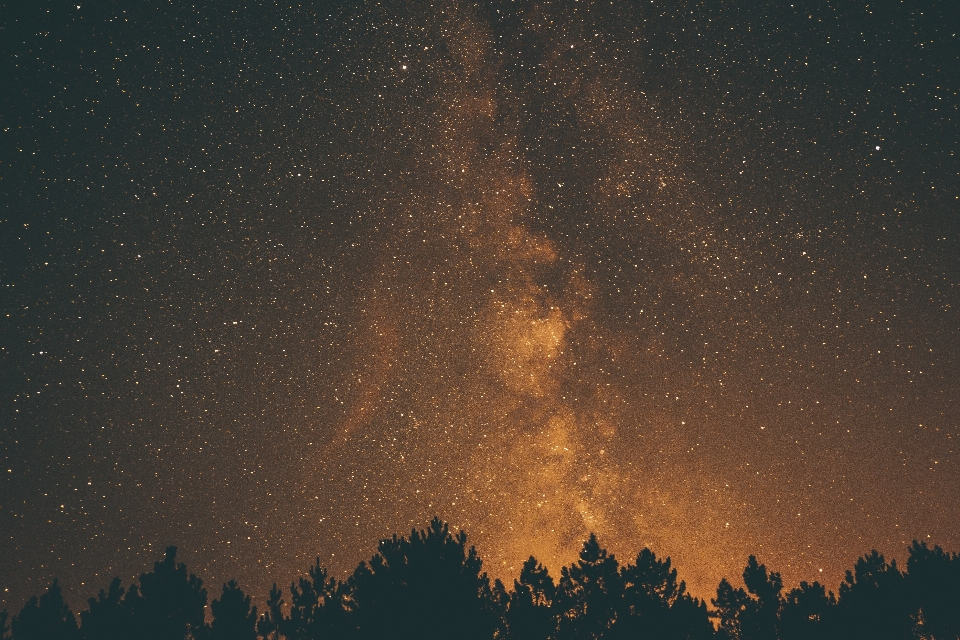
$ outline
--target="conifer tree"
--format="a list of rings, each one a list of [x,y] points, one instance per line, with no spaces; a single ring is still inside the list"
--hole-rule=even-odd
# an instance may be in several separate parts
[[[130,587],[124,600],[130,611],[134,637],[143,640],[181,640],[191,635],[200,636],[204,631],[204,611],[207,599],[206,590],[202,588],[202,581],[193,574],[188,575],[184,563],[176,563],[176,547],[171,546],[166,549],[165,558],[162,562],[155,562],[153,572],[141,574],[139,590],[136,586]]]
[[[643,636],[660,639],[713,637],[713,629],[704,603],[687,595],[685,583],[677,580],[677,570],[671,567],[671,559],[659,560],[651,550],[645,548],[638,555],[635,563],[624,566],[621,570],[623,589],[622,603],[611,638],[635,638]]]
[[[848,570],[839,590],[839,612],[840,632],[844,637],[862,637],[877,640],[902,640],[914,637],[914,624],[917,608],[907,588],[907,581],[893,560],[888,564],[882,555],[875,551],[858,559],[853,571]]]
[[[726,578],[722,578],[718,586],[716,599],[711,600],[715,610],[711,615],[719,620],[717,636],[719,640],[741,640],[741,626],[742,614],[747,608],[751,599],[742,588],[735,588],[728,582]]]
[[[782,581],[779,573],[767,571],[765,566],[758,563],[756,557],[751,555],[743,573],[743,580],[747,589],[738,588],[734,589],[726,579],[722,579],[718,587],[717,598],[713,600],[715,611],[712,615],[720,620],[718,634],[720,638],[740,640],[777,640],[781,601]]]
[[[12,640],[78,640],[79,633],[75,617],[64,600],[58,580],[54,579],[47,592],[38,598],[34,595],[12,621]]]
[[[97,598],[89,598],[89,609],[80,612],[81,626],[81,635],[84,640],[123,640],[131,635],[129,608],[123,599],[125,591],[119,577],[114,577],[106,591],[101,589]]]
[[[485,640],[492,637],[500,621],[490,614],[495,608],[489,599],[492,592],[487,574],[481,572],[482,562],[473,546],[467,550],[465,533],[451,534],[447,524],[434,517],[427,530],[412,531],[409,538],[393,538],[380,541],[379,552],[366,563],[361,563],[349,579],[350,602],[354,622],[362,639],[427,638],[451,637],[466,640]]]
[[[913,541],[909,551],[907,579],[911,590],[917,599],[919,628],[923,635],[939,640],[943,639],[956,640],[960,637],[960,555],[945,552],[938,545],[931,549],[924,543]]]
[[[621,598],[622,586],[618,563],[614,556],[600,546],[595,535],[591,533],[579,556],[579,561],[562,569],[557,600],[557,607],[559,615],[559,628],[558,637],[562,640],[590,640],[601,638],[615,622]]]
[[[319,556],[308,572],[308,578],[300,578],[298,583],[291,584],[291,605],[289,617],[279,624],[282,634],[291,640],[301,640],[332,637],[341,637],[347,633],[348,627],[347,613],[344,608],[344,588],[338,581],[328,576],[327,570],[320,566]]]
[[[749,599],[745,609],[741,614],[741,640],[778,640],[777,624],[781,601],[782,581],[779,573],[767,571],[765,566],[758,563],[756,557],[751,555],[743,573],[743,579],[749,593],[754,597]]]
[[[489,586],[489,581],[481,586],[480,600],[484,610],[482,618],[491,623],[492,637],[501,640],[507,637],[506,615],[510,600],[510,595],[501,580],[495,579],[492,587]]]
[[[809,583],[802,581],[798,588],[792,589],[784,600],[780,614],[779,627],[781,640],[796,640],[817,639],[829,640],[835,637],[836,601],[833,593],[827,593],[824,586],[817,582]]]
[[[521,568],[519,579],[514,580],[514,590],[510,597],[509,604],[506,614],[506,624],[509,637],[527,640],[546,640],[556,632],[556,622],[552,608],[556,594],[556,586],[547,569],[531,555]]]
[[[282,592],[275,582],[271,589],[266,605],[266,611],[261,617],[257,625],[258,631],[265,640],[279,640],[281,636],[280,631],[286,620],[283,613],[283,607],[284,601],[282,597]]]
[[[710,619],[705,601],[693,597],[686,593],[680,594],[671,606],[671,628],[664,636],[664,640],[715,640],[715,631]]]
[[[212,620],[206,637],[210,640],[256,640],[257,636],[256,626],[257,616],[257,607],[251,607],[251,598],[242,591],[234,579],[223,585],[223,590],[220,598],[212,601],[211,606]]]

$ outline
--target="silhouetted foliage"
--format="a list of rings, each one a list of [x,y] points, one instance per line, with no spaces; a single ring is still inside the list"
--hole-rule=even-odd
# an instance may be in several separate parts
[[[742,588],[734,588],[724,577],[718,585],[716,598],[711,601],[715,609],[712,615],[718,619],[718,637],[722,640],[740,640],[742,617],[752,600]]]
[[[490,615],[497,607],[489,600],[492,592],[486,574],[481,572],[482,562],[473,547],[466,549],[466,533],[450,534],[448,526],[435,517],[426,531],[412,531],[409,538],[394,538],[380,541],[379,552],[367,563],[361,563],[349,579],[350,604],[359,637],[365,639],[418,638],[438,638],[443,637],[467,639],[492,638],[499,622]]]
[[[858,559],[852,572],[848,570],[839,590],[839,632],[846,637],[861,637],[879,640],[896,640],[914,637],[914,613],[916,609],[904,575],[898,570],[895,560],[888,565],[882,555],[875,551]]]
[[[715,637],[714,628],[711,624],[706,602],[684,593],[679,596],[671,607],[671,618],[672,628],[664,634],[664,638],[687,640],[707,640]]]
[[[284,622],[283,607],[284,602],[281,591],[278,587],[276,583],[274,583],[269,594],[266,605],[266,611],[261,617],[257,626],[258,631],[262,637],[268,640],[277,640],[281,637],[280,630]]]
[[[671,559],[659,560],[650,549],[644,549],[638,554],[635,564],[624,566],[621,570],[621,581],[623,588],[622,602],[618,611],[618,618],[609,637],[616,638],[635,638],[644,636],[666,640],[673,639],[713,638],[714,633],[706,608],[706,604],[686,594],[686,584],[677,580],[677,571],[671,567]]]
[[[75,640],[79,638],[79,633],[75,617],[63,599],[58,580],[54,580],[46,593],[42,595],[39,599],[35,596],[30,599],[17,616],[12,619],[12,640]]]
[[[552,607],[556,593],[556,586],[547,569],[532,556],[522,566],[519,578],[514,581],[514,589],[509,599],[509,603],[506,613],[506,624],[508,637],[529,640],[545,640],[555,634],[557,625]]]
[[[219,597],[211,602],[209,622],[204,617],[207,594],[201,581],[176,560],[176,547],[168,547],[163,560],[126,591],[117,577],[81,611],[79,629],[56,580],[43,596],[30,598],[8,628],[6,611],[0,612],[0,640],[394,640],[448,638],[471,640],[855,640],[960,640],[960,556],[915,541],[910,548],[906,574],[875,551],[859,559],[840,585],[838,599],[821,584],[804,582],[784,595],[781,577],[750,556],[743,572],[743,589],[722,578],[710,613],[705,603],[688,594],[669,558],[660,559],[649,549],[641,550],[634,563],[621,566],[592,533],[584,543],[577,562],[562,568],[559,582],[532,556],[524,563],[510,593],[499,580],[490,582],[475,549],[466,545],[466,533],[451,534],[448,525],[435,517],[426,530],[413,530],[408,537],[381,540],[376,555],[358,566],[346,582],[337,581],[317,561],[290,587],[289,609],[280,590],[274,583],[261,616],[235,581],[226,582]]]
[[[837,636],[834,629],[836,600],[833,593],[827,593],[823,585],[815,581],[811,584],[803,581],[799,587],[791,590],[782,603],[779,627],[781,640],[829,639]]]
[[[615,622],[622,592],[622,583],[617,559],[600,546],[595,535],[591,534],[584,544],[577,563],[562,569],[556,604],[559,612],[558,639],[583,640],[601,638]]]
[[[924,636],[941,640],[955,640],[960,638],[960,555],[944,552],[939,546],[929,549],[925,543],[914,541],[909,550],[909,558],[907,563],[909,588],[916,596],[916,603],[919,608],[917,619],[920,629]]]
[[[778,616],[780,608],[780,594],[782,590],[782,581],[779,574],[772,572],[768,573],[765,566],[758,564],[756,557],[751,555],[743,573],[743,579],[748,591],[753,597],[748,599],[745,609],[742,614],[741,627],[740,631],[742,640],[776,640],[778,636],[777,630]]]
[[[802,582],[799,588],[793,589],[786,597],[782,596],[782,580],[777,572],[768,572],[765,566],[758,563],[754,556],[750,556],[742,576],[747,590],[735,588],[725,579],[721,580],[714,603],[715,610],[711,615],[719,620],[717,637],[726,640],[792,640],[809,639],[828,640],[836,637],[837,628],[836,601],[832,593],[827,594],[823,586],[816,582],[812,583]]]
[[[122,640],[130,636],[131,626],[129,608],[123,598],[125,591],[121,585],[120,577],[114,577],[107,591],[101,590],[97,598],[89,598],[89,609],[80,613],[81,625],[81,635],[84,640]]]
[[[507,634],[506,615],[509,606],[510,596],[502,582],[496,578],[492,587],[482,586],[481,593],[481,601],[485,609],[485,618],[492,621],[494,626],[493,631],[494,638],[505,638]]]
[[[309,579],[300,577],[299,586],[295,583],[291,585],[291,607],[289,617],[280,623],[280,629],[284,636],[292,640],[302,640],[341,637],[345,637],[350,628],[343,602],[344,587],[334,579],[329,577],[326,570],[321,567],[318,557],[314,566],[308,570]]]
[[[7,633],[9,630],[9,626],[7,622],[9,615],[6,609],[0,611],[0,639],[4,639],[7,638]]]
[[[202,588],[202,581],[193,574],[187,574],[185,564],[176,563],[176,547],[171,546],[166,549],[165,560],[155,563],[153,572],[141,574],[139,589],[133,585],[128,591],[124,602],[130,611],[133,636],[145,640],[181,640],[191,635],[202,636],[204,629],[204,610],[207,598],[206,590]]]
[[[212,621],[206,637],[210,640],[256,640],[257,636],[256,626],[257,618],[257,612],[256,607],[251,607],[251,598],[243,593],[235,581],[231,580],[223,586],[221,597],[211,602]]]

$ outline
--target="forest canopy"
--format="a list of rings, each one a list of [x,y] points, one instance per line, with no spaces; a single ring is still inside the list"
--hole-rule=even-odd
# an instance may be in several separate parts
[[[0,640],[15,640],[327,640],[458,638],[469,640],[586,640],[640,638],[672,640],[777,640],[869,638],[874,639],[960,639],[960,555],[914,540],[904,569],[875,551],[858,559],[834,593],[818,582],[802,582],[787,592],[779,575],[750,555],[742,575],[742,588],[723,578],[709,603],[690,595],[671,562],[646,548],[624,563],[603,548],[593,533],[583,544],[578,560],[555,576],[531,555],[509,587],[488,577],[475,547],[468,546],[466,532],[451,532],[448,524],[435,517],[426,528],[380,541],[377,552],[343,581],[331,576],[318,560],[285,590],[274,584],[261,611],[233,579],[210,595],[199,578],[177,560],[177,547],[168,547],[162,560],[127,588],[117,577],[76,615],[67,604],[56,579],[42,595],[32,597],[15,616],[0,611]]]

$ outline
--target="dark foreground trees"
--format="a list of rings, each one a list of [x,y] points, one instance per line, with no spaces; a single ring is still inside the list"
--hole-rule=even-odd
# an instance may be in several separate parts
[[[505,591],[498,581],[492,587],[486,573],[481,572],[482,562],[473,547],[466,548],[466,535],[462,532],[455,536],[450,533],[447,525],[435,518],[426,531],[413,531],[409,538],[394,538],[380,542],[378,553],[369,562],[361,564],[350,578],[347,587],[349,607],[357,637],[363,639],[417,638],[448,637],[477,640],[493,637],[503,617],[502,602]]]
[[[62,594],[58,581],[54,580],[48,591],[39,598],[33,597],[29,600],[17,616],[13,619],[11,627],[13,637],[19,640],[75,640],[79,637],[75,617],[63,599]]]
[[[523,638],[531,640],[546,640],[554,636],[558,625],[554,610],[554,603],[557,592],[556,586],[547,569],[532,556],[523,565],[518,579],[514,581],[514,589],[509,599],[504,619],[507,636],[513,638]]]
[[[937,546],[930,550],[926,544],[914,541],[909,551],[907,581],[914,605],[918,610],[918,616],[921,627],[931,637],[956,639],[960,638],[960,555],[947,553]]]
[[[43,595],[31,598],[12,619],[0,611],[0,640],[257,640],[369,640],[453,638],[469,640],[654,640],[817,640],[901,639],[960,640],[960,556],[916,542],[910,547],[906,573],[875,551],[858,559],[834,595],[815,581],[785,592],[780,575],[750,556],[742,575],[742,588],[722,579],[709,612],[706,603],[690,596],[669,560],[643,548],[634,561],[622,564],[591,535],[574,564],[561,568],[558,582],[533,556],[527,559],[509,591],[498,581],[491,581],[464,533],[451,534],[448,525],[435,518],[426,529],[381,541],[376,554],[343,582],[331,577],[318,561],[285,592],[274,585],[261,615],[235,581],[227,582],[209,606],[202,581],[177,562],[174,546],[136,584],[125,589],[118,578],[88,602],[78,619],[65,603],[57,580]]]
[[[141,575],[139,589],[133,585],[128,591],[123,602],[129,624],[134,636],[146,640],[162,640],[202,634],[204,627],[204,610],[207,600],[206,590],[202,588],[202,581],[193,574],[188,575],[184,563],[176,563],[176,547],[168,547],[163,562],[155,563],[154,572]]]
[[[223,585],[221,597],[211,603],[212,621],[206,636],[209,640],[256,640],[257,636],[256,624],[257,620],[257,610],[255,606],[251,606],[251,597],[244,594],[235,581],[233,580]]]
[[[848,571],[835,596],[818,583],[802,583],[785,596],[781,595],[782,585],[778,574],[770,573],[751,556],[743,576],[746,589],[732,587],[725,579],[721,583],[714,604],[720,638],[741,640],[862,639],[881,640],[907,640],[911,639],[960,640],[960,555],[947,553],[938,547],[932,549],[915,541],[909,550],[908,573],[901,572],[895,561],[888,562],[876,550],[858,559],[853,569]]]

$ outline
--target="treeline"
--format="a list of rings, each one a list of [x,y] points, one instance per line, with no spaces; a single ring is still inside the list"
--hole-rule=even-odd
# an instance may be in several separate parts
[[[31,598],[13,619],[0,612],[0,638],[18,640],[267,640],[512,639],[534,640],[653,639],[678,640],[913,639],[960,639],[960,555],[913,542],[905,572],[876,552],[860,558],[842,582],[836,595],[814,581],[785,592],[780,576],[750,557],[743,573],[744,590],[722,579],[711,605],[688,594],[669,558],[661,559],[646,548],[625,565],[601,547],[593,534],[584,544],[578,562],[561,569],[558,581],[531,556],[510,588],[489,579],[476,552],[463,532],[453,535],[446,524],[435,518],[427,529],[381,541],[376,555],[361,564],[345,582],[333,579],[318,561],[284,593],[275,584],[261,613],[233,580],[224,584],[206,616],[207,594],[201,580],[176,561],[176,547],[126,590],[118,577],[76,616],[65,603],[57,580],[43,596]]]

